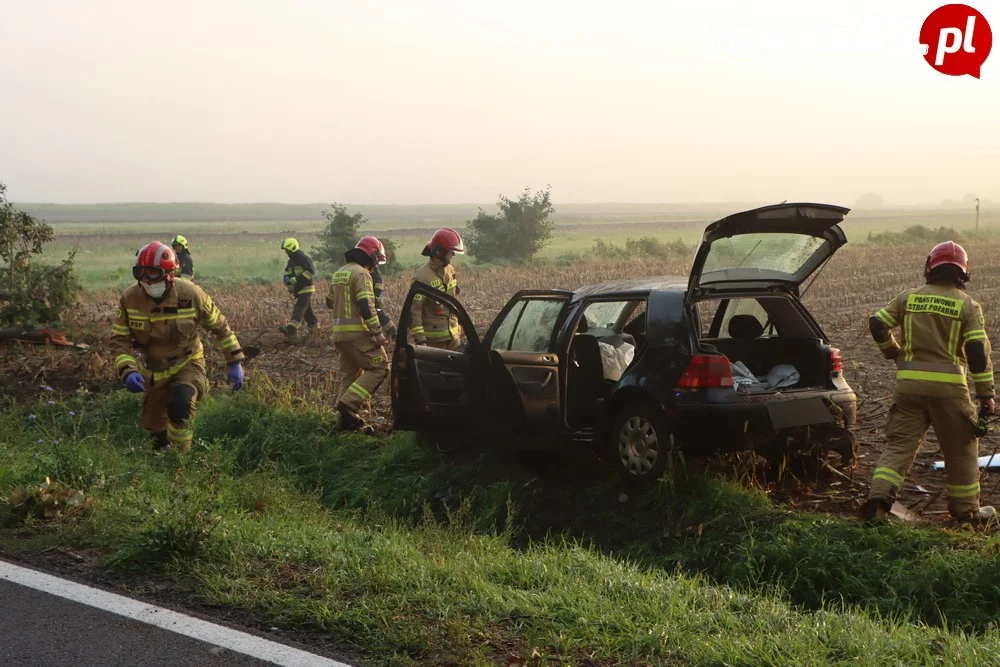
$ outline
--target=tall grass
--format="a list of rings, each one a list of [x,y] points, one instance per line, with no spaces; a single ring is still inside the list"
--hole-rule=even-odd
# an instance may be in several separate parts
[[[620,504],[615,480],[586,457],[538,472],[501,453],[441,453],[402,435],[381,439],[336,436],[326,415],[283,405],[274,390],[250,387],[245,394],[207,400],[200,413],[193,453],[154,455],[136,422],[137,398],[124,392],[14,409],[0,415],[0,498],[55,477],[94,498],[90,514],[44,523],[10,519],[0,542],[8,550],[63,542],[102,549],[109,567],[165,572],[205,600],[249,609],[276,624],[317,630],[362,652],[363,659],[391,664],[494,664],[514,655],[582,664],[986,664],[1000,660],[1000,644],[994,628],[1000,614],[997,539],[894,525],[872,529],[840,519],[783,511],[762,494],[699,474],[675,479]]]

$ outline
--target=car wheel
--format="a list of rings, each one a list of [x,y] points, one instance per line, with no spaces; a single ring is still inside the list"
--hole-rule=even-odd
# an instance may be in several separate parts
[[[613,423],[609,438],[608,457],[618,474],[628,481],[648,484],[661,476],[674,452],[674,437],[666,425],[666,421],[661,411],[646,403],[632,403],[619,411]]]

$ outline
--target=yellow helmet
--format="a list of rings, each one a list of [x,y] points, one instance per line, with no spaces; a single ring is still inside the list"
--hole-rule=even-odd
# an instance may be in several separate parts
[[[294,238],[287,238],[281,243],[281,248],[289,252],[295,252],[300,248],[298,241]]]
[[[184,236],[180,235],[176,235],[171,241],[171,245],[177,245],[184,249],[189,249],[189,244],[187,240]]]

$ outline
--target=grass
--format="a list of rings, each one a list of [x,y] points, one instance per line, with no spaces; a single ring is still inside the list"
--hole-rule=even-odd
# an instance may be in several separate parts
[[[137,423],[138,399],[122,391],[105,396],[83,395],[6,410],[0,417],[0,498],[9,499],[19,487],[36,490],[47,477],[94,498],[89,509],[46,522],[8,514],[0,540],[5,549],[27,551],[56,543],[94,547],[107,554],[106,567],[143,572],[161,570],[204,600],[253,611],[277,625],[315,630],[355,648],[366,662],[385,664],[497,664],[511,655],[574,664],[749,665],[884,664],[985,664],[1000,661],[1000,557],[997,538],[893,526],[870,529],[836,518],[782,511],[760,493],[702,475],[678,476],[623,504],[617,501],[617,485],[597,464],[586,460],[540,475],[499,454],[442,454],[402,434],[378,440],[331,435],[326,414],[293,409],[278,399],[282,392],[260,376],[245,393],[208,398],[200,411],[196,446],[190,455],[153,455]]]

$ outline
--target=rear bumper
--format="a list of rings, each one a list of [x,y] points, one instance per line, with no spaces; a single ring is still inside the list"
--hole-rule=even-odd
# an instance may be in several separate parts
[[[730,389],[701,391],[701,395],[678,396],[676,406],[677,412],[676,433],[683,440],[703,439],[743,441],[745,437],[757,437],[772,434],[785,428],[829,424],[832,411],[820,408],[820,402],[832,401],[843,413],[843,420],[836,414],[832,423],[838,426],[854,426],[857,419],[857,397],[852,389],[843,389],[794,392],[751,396],[741,395]],[[718,445],[722,448],[728,443],[720,441]]]

